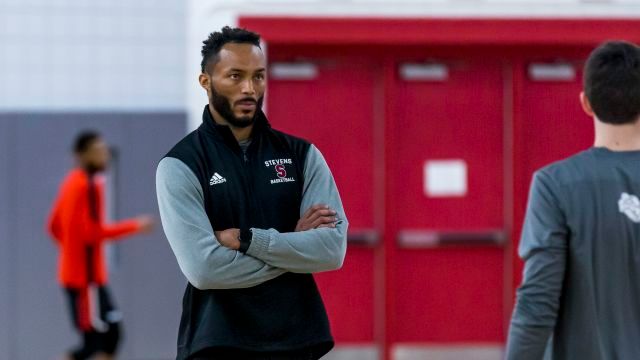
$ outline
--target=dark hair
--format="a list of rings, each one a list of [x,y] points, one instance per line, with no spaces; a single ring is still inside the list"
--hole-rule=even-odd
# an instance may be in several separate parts
[[[201,52],[202,56],[201,69],[204,74],[207,66],[210,62],[214,63],[218,61],[218,54],[223,46],[228,43],[245,43],[254,45],[260,48],[260,37],[258,34],[242,28],[232,28],[228,26],[224,26],[219,32],[212,32],[207,39],[203,41],[203,46]]]
[[[609,41],[602,44],[591,53],[585,65],[584,72],[584,92],[589,101],[594,112],[600,121],[611,124],[621,124],[634,123],[640,115],[640,48],[632,43],[621,41]]]
[[[97,140],[101,139],[101,135],[97,132],[92,130],[88,130],[80,133],[76,136],[73,147],[73,152],[78,155],[82,154],[87,151],[90,146]]]

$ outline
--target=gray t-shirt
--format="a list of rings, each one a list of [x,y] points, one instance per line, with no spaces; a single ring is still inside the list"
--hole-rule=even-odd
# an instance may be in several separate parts
[[[526,261],[523,282],[517,293],[517,301],[510,327],[506,358],[515,360],[542,359],[548,343],[550,357],[555,360],[566,359],[588,360],[595,359],[640,359],[640,151],[614,152],[604,148],[592,148],[535,172],[519,249],[519,256]]]

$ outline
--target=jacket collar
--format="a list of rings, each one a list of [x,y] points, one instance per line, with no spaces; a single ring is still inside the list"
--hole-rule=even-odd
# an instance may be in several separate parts
[[[204,106],[203,117],[203,122],[200,129],[210,134],[227,143],[237,145],[237,141],[233,135],[229,126],[216,123],[211,113],[208,104]],[[268,131],[271,127],[262,109],[258,109],[254,123],[251,136],[252,139],[257,139],[263,132]]]

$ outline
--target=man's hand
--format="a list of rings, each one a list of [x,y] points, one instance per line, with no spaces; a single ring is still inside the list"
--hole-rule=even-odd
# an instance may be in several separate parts
[[[214,233],[216,238],[221,245],[230,249],[234,250],[238,250],[240,247],[240,240],[239,242],[240,234],[240,229],[234,228],[230,228],[232,229],[227,229],[223,231],[215,231]]]
[[[140,232],[143,233],[148,233],[152,232],[155,225],[155,221],[153,217],[148,215],[142,215],[135,218],[138,223],[140,228]]]
[[[328,205],[321,204],[317,204],[308,209],[299,220],[295,229],[296,232],[310,230],[312,229],[326,227],[335,228],[335,223],[337,220],[335,210],[330,209]]]

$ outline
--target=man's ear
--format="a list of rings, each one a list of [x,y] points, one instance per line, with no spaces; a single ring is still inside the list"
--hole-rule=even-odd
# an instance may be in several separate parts
[[[203,73],[202,72],[199,76],[199,82],[202,88],[209,92],[211,88],[210,78],[207,74]]]
[[[594,117],[595,115],[590,103],[589,99],[588,99],[585,94],[583,90],[580,94],[580,101],[583,111],[590,117]]]

